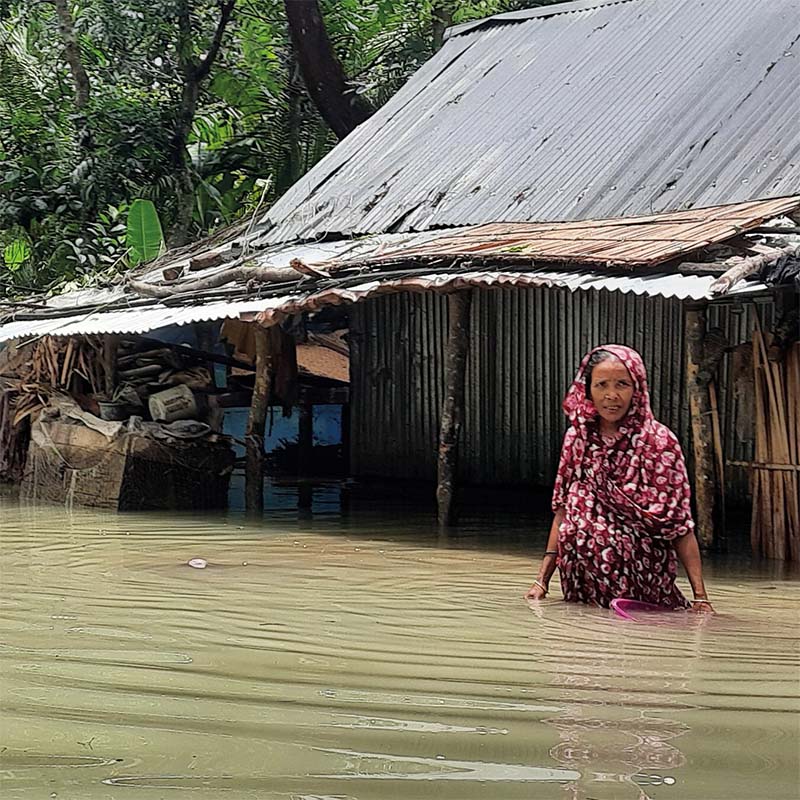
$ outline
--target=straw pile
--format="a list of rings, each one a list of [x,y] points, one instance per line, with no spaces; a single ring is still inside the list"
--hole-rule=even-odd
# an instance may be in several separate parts
[[[800,560],[800,343],[795,343],[784,351],[784,358],[779,361],[768,359],[770,340],[757,330],[753,336],[753,356],[755,387],[755,411],[756,421],[755,456],[752,475],[753,511],[751,531],[751,541],[754,552],[769,558],[795,561]]]

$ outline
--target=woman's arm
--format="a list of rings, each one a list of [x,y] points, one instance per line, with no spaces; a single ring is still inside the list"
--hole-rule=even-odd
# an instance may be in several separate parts
[[[545,553],[536,581],[524,595],[526,599],[542,599],[547,593],[550,579],[556,568],[557,562],[557,550],[559,530],[564,517],[564,508],[556,512],[547,541]]]
[[[702,562],[698,543],[694,531],[677,538],[674,543],[676,553],[687,574],[696,600],[707,600],[707,594],[702,575]],[[692,610],[715,612],[710,603],[692,603]]]

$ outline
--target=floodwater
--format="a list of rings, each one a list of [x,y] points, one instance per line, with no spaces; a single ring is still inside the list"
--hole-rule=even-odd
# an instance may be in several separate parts
[[[645,800],[794,800],[798,797],[799,581],[782,566],[717,561],[706,568],[719,615],[711,619],[678,614],[661,625],[626,622],[605,611],[547,601],[534,609],[521,599],[544,541],[546,520],[510,515],[468,520],[457,536],[439,537],[426,512],[354,513],[344,520],[322,499],[311,512],[283,511],[256,525],[237,515],[118,515],[22,505],[14,497],[0,497],[0,793],[3,798],[61,798],[363,800],[400,798]],[[203,570],[186,566],[193,557],[209,562]]]

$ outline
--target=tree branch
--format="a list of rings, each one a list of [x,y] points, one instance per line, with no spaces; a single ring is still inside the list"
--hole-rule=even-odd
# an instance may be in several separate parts
[[[198,63],[192,58],[192,38],[189,0],[182,0],[177,9],[177,22],[179,31],[177,47],[178,60],[184,79],[180,104],[171,143],[171,160],[178,182],[175,219],[169,234],[168,243],[170,247],[182,246],[188,239],[193,215],[195,182],[187,156],[186,149],[197,107],[201,83],[208,75],[219,52],[225,31],[234,9],[235,0],[225,0],[220,4],[221,13],[210,45],[205,57]]]
[[[793,245],[745,258],[732,258],[725,263],[731,266],[726,272],[712,283],[709,289],[710,295],[716,296],[728,293],[733,286],[746,277],[767,266],[777,263],[782,258],[800,256],[800,247]]]
[[[199,82],[207,77],[219,52],[226,27],[231,17],[235,4],[235,0],[227,0],[221,4],[221,14],[211,43],[206,54],[194,71],[195,79]]]
[[[279,283],[302,280],[304,276],[297,270],[291,267],[280,267],[268,266],[262,267],[238,266],[217,273],[208,277],[171,286],[164,286],[133,280],[128,281],[129,287],[138,294],[162,299],[189,292],[202,291],[219,287],[232,282],[240,282],[244,283],[251,281],[266,283]]]
[[[318,0],[283,0],[292,42],[309,95],[323,118],[340,140],[371,115],[373,110],[369,104],[356,94],[348,84],[342,65],[335,52],[324,24]]]

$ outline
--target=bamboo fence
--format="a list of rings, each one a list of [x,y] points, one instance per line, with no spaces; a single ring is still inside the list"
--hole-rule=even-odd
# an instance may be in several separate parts
[[[753,358],[755,389],[755,457],[752,467],[753,514],[751,528],[751,541],[753,552],[768,558],[795,561],[800,560],[800,342],[795,343],[784,351],[782,360],[769,360],[770,340],[758,330],[753,333]]]

